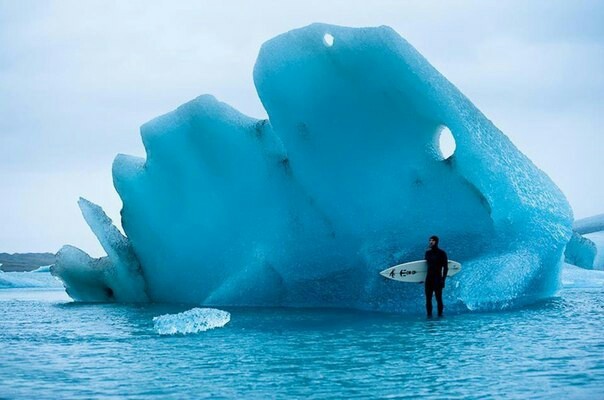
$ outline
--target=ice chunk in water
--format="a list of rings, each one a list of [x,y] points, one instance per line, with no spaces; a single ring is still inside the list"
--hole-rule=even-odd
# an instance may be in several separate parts
[[[195,308],[178,314],[166,314],[153,318],[154,328],[157,333],[161,335],[188,334],[201,332],[225,326],[230,320],[230,313],[222,310],[210,308]]]

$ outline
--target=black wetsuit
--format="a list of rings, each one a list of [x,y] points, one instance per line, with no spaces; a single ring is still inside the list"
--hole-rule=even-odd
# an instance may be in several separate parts
[[[432,299],[433,293],[436,297],[438,310],[438,315],[441,316],[444,308],[442,297],[442,292],[448,271],[448,263],[447,254],[436,245],[424,253],[428,265],[428,269],[425,284],[426,306],[427,315],[432,317]]]

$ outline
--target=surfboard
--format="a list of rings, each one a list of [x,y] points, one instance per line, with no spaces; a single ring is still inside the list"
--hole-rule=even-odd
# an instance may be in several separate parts
[[[415,261],[401,264],[387,268],[379,273],[386,278],[402,282],[420,283],[425,280],[427,273],[427,264],[425,260]],[[461,271],[461,264],[455,261],[449,260],[448,263],[448,269],[447,278],[456,274]]]

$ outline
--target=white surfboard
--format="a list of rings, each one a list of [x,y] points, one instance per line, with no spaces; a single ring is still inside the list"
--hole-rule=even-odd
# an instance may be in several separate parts
[[[406,282],[417,283],[422,282],[425,280],[427,273],[427,264],[425,260],[419,260],[390,267],[380,272],[380,274],[386,278],[402,282]],[[448,269],[447,278],[456,274],[461,270],[461,264],[455,261],[449,260],[448,263]]]

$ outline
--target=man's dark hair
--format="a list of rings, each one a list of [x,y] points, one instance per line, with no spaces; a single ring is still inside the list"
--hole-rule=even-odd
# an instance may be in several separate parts
[[[437,246],[439,243],[439,237],[434,235],[429,238],[432,240],[432,238],[435,242]]]

